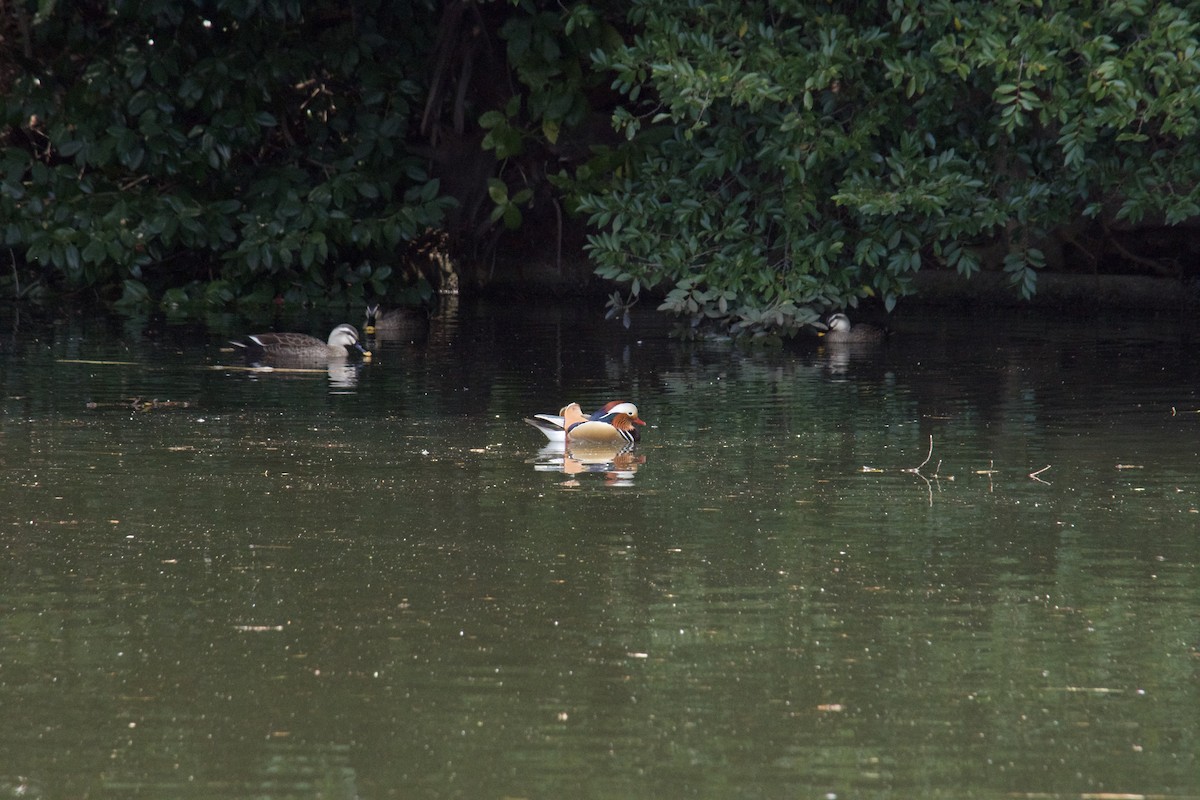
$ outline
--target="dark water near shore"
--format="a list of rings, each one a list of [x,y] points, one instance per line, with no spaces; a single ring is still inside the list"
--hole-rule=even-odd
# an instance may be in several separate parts
[[[85,318],[42,319],[0,308],[0,710],[0,798],[980,798],[1145,795],[1200,798],[1200,355],[1196,327],[1173,318],[904,315],[884,348],[810,347],[771,351],[676,343],[652,316],[627,331],[592,308],[461,308],[422,331],[377,342],[372,364],[333,370],[249,373],[221,343],[256,326],[224,318],[203,326]],[[635,400],[649,425],[633,453],[562,454],[521,418],[577,400],[588,410],[611,399]],[[287,326],[322,335],[340,319],[292,319]]]

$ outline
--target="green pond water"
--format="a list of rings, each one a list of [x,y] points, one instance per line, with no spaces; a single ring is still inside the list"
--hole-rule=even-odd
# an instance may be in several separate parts
[[[1068,319],[903,312],[883,348],[812,346],[763,351],[675,342],[652,315],[624,330],[592,307],[461,307],[414,335],[376,341],[371,364],[310,372],[246,372],[225,340],[265,326],[225,318],[194,325],[0,311],[0,798],[742,798],[1200,798],[1200,352],[1197,326],[1171,317]],[[635,401],[648,425],[633,452],[563,454],[521,419],[576,400],[589,410],[613,398]],[[321,335],[342,319],[294,318],[276,325]]]

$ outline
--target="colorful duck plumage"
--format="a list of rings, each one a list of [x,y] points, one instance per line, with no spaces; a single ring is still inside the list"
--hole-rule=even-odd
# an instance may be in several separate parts
[[[599,419],[595,413],[591,418],[585,416],[577,403],[571,403],[563,409],[565,439],[567,443],[581,442],[594,443],[626,443],[631,445],[637,443],[640,438],[636,425],[646,423],[624,411],[610,411],[600,414]]]
[[[637,427],[646,424],[640,418],[635,404],[625,401],[611,401],[589,416],[585,416],[577,403],[572,403],[560,410],[559,415],[537,414],[524,421],[541,431],[551,442],[582,441],[616,441],[620,439],[633,443],[640,441],[640,433]],[[567,420],[570,415],[574,425],[584,422],[594,422],[606,427],[591,426],[577,431],[574,435],[569,435],[567,430],[573,426]],[[627,434],[612,433],[622,429]],[[607,438],[586,438],[600,435]],[[618,417],[625,418],[618,421]]]

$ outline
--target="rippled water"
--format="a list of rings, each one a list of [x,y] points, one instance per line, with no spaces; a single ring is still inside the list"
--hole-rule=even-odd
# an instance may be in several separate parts
[[[46,319],[0,310],[0,542],[6,567],[0,593],[0,796],[120,798],[965,797],[1200,796],[1200,468],[1200,363],[1193,326],[1175,319],[900,316],[885,348],[800,347],[779,351],[675,343],[651,316],[627,330],[603,322],[594,308],[463,308],[415,336],[377,341],[373,363],[343,371],[248,373],[222,343],[247,327],[222,318],[202,327],[88,318]],[[650,424],[633,453],[563,455],[520,419],[576,399],[589,409],[614,398],[635,400]],[[322,333],[340,319],[294,319],[290,327]]]

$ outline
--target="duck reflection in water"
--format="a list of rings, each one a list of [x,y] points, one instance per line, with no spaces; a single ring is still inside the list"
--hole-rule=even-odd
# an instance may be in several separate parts
[[[645,456],[637,453],[634,445],[630,444],[579,442],[564,446],[560,444],[549,444],[543,447],[531,461],[536,471],[559,472],[571,476],[586,474],[605,474],[605,484],[612,486],[630,486],[639,467],[645,463]],[[567,485],[578,485],[578,481],[572,481]]]
[[[242,369],[247,372],[250,380],[266,379],[275,380],[311,380],[318,376],[325,376],[331,389],[352,389],[357,386],[363,366],[362,362],[345,362],[331,361],[323,369],[319,367],[294,367],[263,365],[252,365]]]
[[[327,377],[331,388],[353,388],[357,386],[359,375],[363,366],[361,362],[330,362],[327,367]]]

